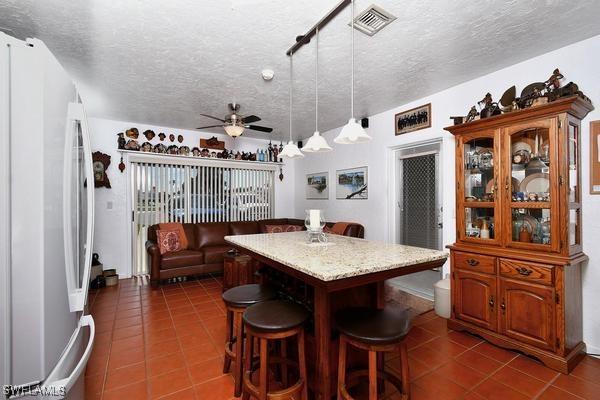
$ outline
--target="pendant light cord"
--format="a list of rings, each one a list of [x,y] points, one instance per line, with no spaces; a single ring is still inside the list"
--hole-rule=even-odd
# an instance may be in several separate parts
[[[352,51],[351,60],[351,118],[354,118],[354,0],[351,0],[351,25],[350,23],[351,30],[351,53]]]
[[[316,53],[315,76],[315,131],[318,131],[318,76],[319,54],[319,29],[317,26],[316,31]]]
[[[292,118],[293,98],[293,53],[291,53],[290,56],[290,101],[289,99],[290,105],[290,118],[289,125],[290,137],[290,141],[293,141],[292,136]]]

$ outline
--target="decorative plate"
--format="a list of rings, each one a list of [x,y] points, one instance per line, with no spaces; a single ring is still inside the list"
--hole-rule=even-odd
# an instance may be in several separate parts
[[[549,192],[550,182],[550,177],[548,173],[535,173],[528,176],[520,182],[520,191],[527,193],[531,192],[534,193],[545,193]]]

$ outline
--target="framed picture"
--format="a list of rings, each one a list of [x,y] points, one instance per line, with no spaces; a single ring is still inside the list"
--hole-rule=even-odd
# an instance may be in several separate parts
[[[600,194],[600,120],[596,121],[591,121],[590,125],[590,194]]]
[[[319,172],[321,173],[306,174],[306,199],[328,199],[329,197],[328,172]]]
[[[431,127],[431,103],[426,104],[400,113],[395,114],[395,135],[399,135]]]
[[[336,199],[368,199],[368,191],[367,187],[368,181],[368,171],[366,165],[365,167],[361,167],[336,171]]]

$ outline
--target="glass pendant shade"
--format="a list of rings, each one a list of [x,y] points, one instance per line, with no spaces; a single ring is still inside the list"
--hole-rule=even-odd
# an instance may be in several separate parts
[[[363,143],[367,142],[371,140],[371,138],[362,127],[360,124],[358,124],[355,118],[350,118],[348,122],[342,129],[339,134],[334,140],[335,143],[342,144],[350,144]]]
[[[226,125],[224,128],[227,134],[232,137],[237,137],[241,135],[244,131],[246,127],[239,125]]]
[[[281,157],[292,158],[301,158],[305,156],[293,142],[291,139],[284,147],[282,152],[280,154]]]
[[[309,138],[305,146],[301,150],[304,152],[327,152],[333,150],[328,144],[325,138],[320,135],[319,131],[315,131],[313,135]]]

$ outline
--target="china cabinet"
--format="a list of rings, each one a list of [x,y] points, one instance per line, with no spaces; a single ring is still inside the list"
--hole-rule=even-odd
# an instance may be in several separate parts
[[[474,333],[499,346],[518,350],[537,358],[550,367],[565,373],[571,370],[584,355],[585,345],[582,341],[581,278],[581,263],[587,260],[581,245],[581,196],[580,121],[594,108],[587,100],[574,96],[546,104],[446,128],[456,138],[456,241],[451,247],[452,316],[448,323],[450,328]]]

